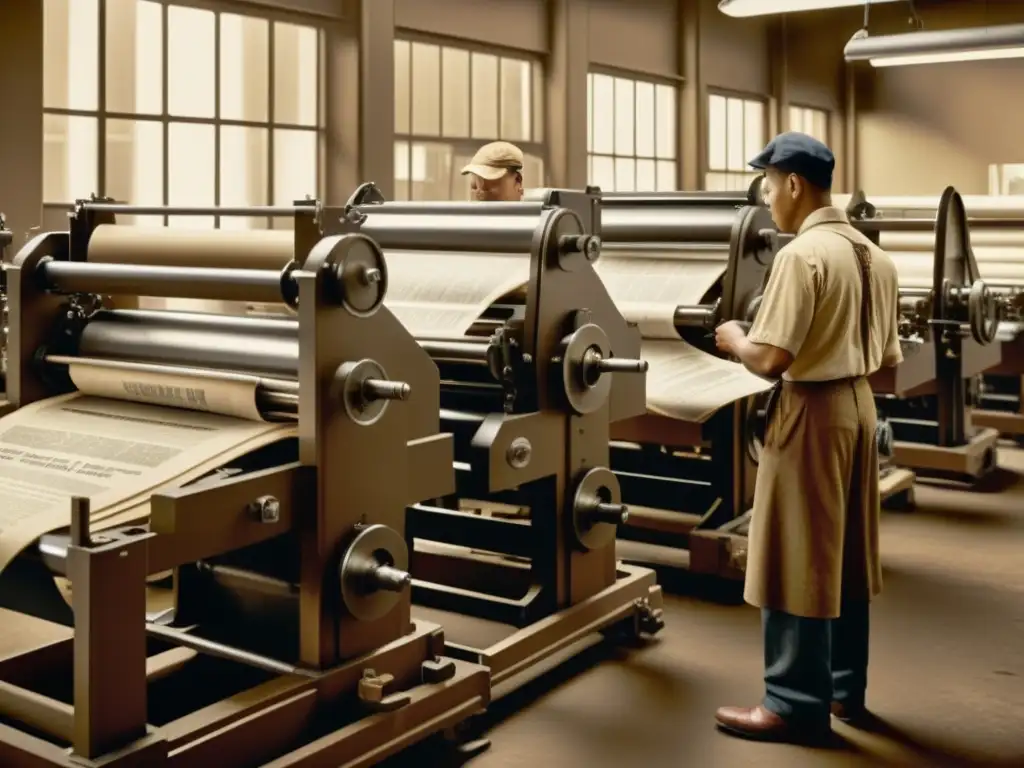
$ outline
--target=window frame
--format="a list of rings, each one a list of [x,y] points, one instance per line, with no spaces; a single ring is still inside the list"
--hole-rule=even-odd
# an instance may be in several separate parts
[[[473,156],[482,145],[494,141],[512,141],[524,154],[539,158],[544,165],[546,176],[548,165],[548,151],[546,141],[535,139],[536,111],[540,104],[545,130],[547,125],[546,88],[537,93],[533,67],[545,68],[545,60],[533,53],[509,47],[487,45],[470,41],[423,33],[403,27],[396,27],[392,48],[398,42],[416,43],[460,50],[470,54],[479,53],[498,57],[497,79],[496,83],[498,131],[500,135],[502,118],[501,79],[501,59],[512,59],[531,63],[530,106],[530,141],[503,139],[499,137],[454,137],[444,135],[443,113],[437,135],[412,133],[412,115],[416,92],[412,82],[412,59],[410,47],[409,68],[409,102],[410,132],[400,132],[393,126],[392,144],[406,143],[410,147],[406,182],[412,185],[413,155],[411,149],[413,144],[434,144],[449,147],[453,156]],[[473,112],[472,59],[470,55],[468,105],[471,134]],[[443,104],[444,80],[442,67],[437,96],[439,106]],[[393,86],[391,96],[393,104],[397,96]],[[545,178],[535,186],[546,186]],[[398,182],[396,167],[393,181]]]
[[[106,196],[107,168],[107,123],[113,119],[118,121],[160,123],[162,138],[162,181],[164,206],[168,205],[170,181],[169,125],[173,123],[213,126],[215,130],[214,151],[214,204],[220,206],[221,186],[221,127],[259,128],[267,131],[267,201],[272,205],[274,196],[274,130],[296,130],[315,134],[317,146],[314,193],[322,198],[325,184],[325,143],[326,135],[324,85],[326,65],[325,45],[329,18],[262,6],[206,0],[145,0],[161,6],[161,111],[157,113],[118,112],[106,109],[106,82],[107,0],[97,0],[98,24],[97,56],[98,60],[97,106],[95,110],[43,107],[43,114],[95,119],[97,124],[96,172],[97,196]],[[201,118],[171,115],[168,111],[169,75],[168,10],[171,5],[214,12],[214,116]],[[221,97],[221,14],[236,15],[263,20],[268,23],[268,105],[266,122],[221,118]],[[276,23],[311,27],[317,31],[316,117],[313,126],[275,122],[274,27]],[[75,202],[46,201],[44,194],[43,210],[69,210]],[[219,229],[222,216],[214,216],[214,227]],[[273,227],[273,218],[266,217],[268,229]],[[162,215],[165,227],[170,216]]]
[[[708,177],[712,175],[724,176],[734,179],[742,177],[745,181],[744,190],[762,172],[755,169],[740,171],[712,168],[710,155],[711,149],[709,138],[711,129],[710,121],[711,113],[710,107],[712,97],[716,96],[726,98],[726,163],[728,164],[729,149],[728,144],[728,100],[739,100],[743,102],[759,103],[762,107],[763,121],[761,143],[763,147],[766,143],[770,126],[769,113],[770,98],[761,94],[710,87],[706,89],[704,103],[704,116],[703,121],[704,133],[702,165],[703,169],[702,180],[702,189],[708,190]],[[745,122],[745,105],[744,107],[744,124]]]
[[[615,153],[615,120],[612,121],[612,153],[596,152],[591,149],[593,117],[593,102],[587,105],[587,183],[592,184],[593,157],[612,159],[613,163],[617,159],[631,159],[634,163],[634,191],[636,186],[636,161],[641,160],[649,160],[655,162],[655,172],[657,180],[657,162],[672,162],[675,166],[673,189],[659,191],[677,191],[681,188],[680,132],[680,109],[682,93],[682,79],[663,76],[641,71],[620,69],[590,63],[585,86],[590,93],[593,74],[629,80],[633,83],[634,91],[633,119],[634,147],[632,155]],[[639,156],[636,152],[636,87],[638,83],[649,84],[655,86],[655,104],[654,121],[655,143],[653,156]],[[671,88],[675,96],[673,114],[674,128],[673,157],[659,157],[657,150],[657,85]],[[655,192],[660,190],[637,190],[641,192]],[[617,190],[602,190],[612,192]]]

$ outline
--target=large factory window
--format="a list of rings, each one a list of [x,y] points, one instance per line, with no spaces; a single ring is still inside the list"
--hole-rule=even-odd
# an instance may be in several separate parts
[[[766,115],[764,102],[756,99],[716,94],[710,94],[707,130],[708,164],[704,188],[713,191],[736,191],[746,189],[757,174],[746,163],[762,150],[766,141]]]
[[[529,188],[545,185],[543,135],[543,72],[540,64],[526,59],[416,41],[396,40],[394,49],[395,65],[395,199],[430,200],[468,199],[469,181],[459,173],[481,144],[495,140],[507,140],[522,148],[525,157],[524,182]]]
[[[192,5],[190,0],[44,0],[44,203],[59,208],[93,193],[140,205],[238,206],[284,204],[318,193],[320,185],[320,142],[323,124],[320,103],[321,29],[293,16],[218,12]],[[169,217],[171,226],[253,228],[290,225],[290,219],[274,222],[260,216],[252,219]],[[161,224],[161,217],[146,217]]]
[[[828,120],[828,112],[820,109],[792,105],[789,109],[789,130],[801,132],[811,136],[828,145],[829,141]]]
[[[588,182],[607,191],[669,191],[677,189],[676,131],[677,90],[674,86],[595,73],[588,73]]]

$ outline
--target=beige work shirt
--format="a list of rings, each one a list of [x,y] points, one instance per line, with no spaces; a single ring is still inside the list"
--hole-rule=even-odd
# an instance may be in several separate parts
[[[834,207],[823,207],[807,217],[794,239],[778,252],[773,263],[760,308],[748,335],[750,342],[767,344],[784,349],[794,356],[794,361],[782,378],[793,381],[824,381],[870,375],[883,366],[892,366],[902,361],[898,332],[898,278],[893,259],[851,225],[844,211]],[[850,240],[868,245],[871,258],[870,276],[872,307],[868,332],[869,350],[863,350],[860,322],[862,302],[862,274]]]

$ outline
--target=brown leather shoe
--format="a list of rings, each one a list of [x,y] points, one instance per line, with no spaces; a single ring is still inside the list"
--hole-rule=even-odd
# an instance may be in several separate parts
[[[750,708],[724,707],[717,710],[716,717],[719,728],[728,733],[745,739],[803,744],[819,743],[828,736],[829,727],[808,730],[796,727],[774,713],[761,706]]]
[[[842,722],[854,725],[865,720],[868,714],[866,707],[862,704],[851,702],[843,702],[833,701],[831,705],[831,715]]]

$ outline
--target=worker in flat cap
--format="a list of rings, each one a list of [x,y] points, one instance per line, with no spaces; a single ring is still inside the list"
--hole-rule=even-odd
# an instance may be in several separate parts
[[[485,145],[479,149],[470,162],[461,171],[462,175],[470,175],[471,193],[472,199],[480,201],[496,201],[517,202],[523,199],[523,179],[522,172],[524,160],[522,151],[512,143],[497,141]]]
[[[769,398],[764,440],[756,479],[745,585],[745,601],[762,609],[766,693],[760,704],[751,708],[723,707],[715,714],[720,728],[740,737],[801,743],[818,742],[830,736],[832,715],[852,723],[865,719],[870,601],[881,589],[878,535],[880,509],[875,405],[867,377],[882,367],[902,362],[897,326],[898,300],[897,272],[891,257],[852,227],[844,211],[832,205],[830,192],[835,161],[829,148],[802,132],[777,135],[749,165],[764,172],[762,192],[779,231],[797,235],[775,257],[756,318],[747,333],[739,323],[727,322],[716,329],[716,345],[758,375],[779,379]]]

